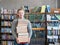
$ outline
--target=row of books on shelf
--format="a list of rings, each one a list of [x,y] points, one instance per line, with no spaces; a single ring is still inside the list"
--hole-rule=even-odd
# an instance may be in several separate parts
[[[60,42],[60,35],[53,35],[51,36],[47,35],[47,41],[50,42]]]
[[[1,21],[1,26],[11,26],[12,22],[8,21]]]
[[[14,41],[1,41],[2,43],[0,44],[5,45],[14,45]]]
[[[43,28],[42,27],[44,28],[45,27],[45,23],[32,23],[32,28],[41,28],[39,27]]]
[[[59,27],[60,23],[60,22],[56,21],[51,22],[47,23],[47,26]]]
[[[55,30],[60,30],[60,26],[56,27],[58,26],[47,26],[47,30],[52,30],[50,29]]]
[[[58,39],[54,38],[52,39],[48,38],[48,42],[58,42]]]
[[[60,30],[47,30],[47,35],[51,35],[49,36],[56,35],[60,35]]]
[[[39,38],[35,38],[37,39],[32,39],[30,43],[30,45],[45,45],[45,39]]]
[[[60,20],[60,14],[51,14],[53,15],[47,14],[47,21],[50,21],[53,20],[51,21]]]
[[[44,5],[40,7],[37,6],[32,9],[31,12],[38,12],[43,13],[52,11],[50,9],[50,5]]]
[[[11,28],[1,28],[1,33],[12,33]]]
[[[44,14],[38,15],[34,14],[30,14],[29,16],[28,14],[28,19],[31,21],[44,21],[45,19]]]
[[[1,19],[8,19],[13,20],[15,17],[15,15],[1,15]]]
[[[35,31],[33,31],[32,38],[45,38],[45,31],[43,31],[39,30],[41,31],[37,30]]]
[[[14,39],[13,35],[10,35],[5,34],[1,35],[1,38],[4,40],[13,40]]]
[[[17,9],[11,9],[1,8],[0,11],[1,9],[1,14],[16,14],[17,13]]]
[[[56,43],[49,43],[49,45],[60,45],[60,43],[58,42],[54,42]]]
[[[51,36],[47,35],[47,38],[48,42],[58,42],[59,38],[59,36],[57,35],[53,35]]]

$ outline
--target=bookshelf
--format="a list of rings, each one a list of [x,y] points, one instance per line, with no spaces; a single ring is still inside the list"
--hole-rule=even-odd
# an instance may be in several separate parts
[[[11,10],[5,9],[1,9],[0,16],[1,16],[0,19],[1,20],[0,23],[0,34],[1,36],[0,41],[1,43],[0,44],[3,45],[13,45],[14,43],[14,37],[12,36],[11,27],[12,22],[15,18],[16,14],[16,10]]]
[[[13,18],[7,17],[11,15],[12,14],[6,15],[8,14],[3,15],[5,14],[1,14],[1,34],[0,32],[1,36],[1,40],[0,38],[1,44],[2,45],[13,45],[15,43],[13,43],[14,41],[14,37],[12,36],[11,29],[11,24],[13,20]],[[14,15],[15,15],[15,14],[14,13]],[[5,16],[5,17],[4,18],[4,16]]]
[[[59,35],[60,37],[60,9],[52,9],[52,12],[48,13],[46,13],[47,21],[47,41],[48,45],[56,45],[60,44],[59,39],[60,41]]]
[[[32,37],[30,45],[45,45],[45,40],[46,42],[45,37],[46,39],[45,35],[46,37],[45,32],[46,31],[45,24],[45,14],[43,13],[28,13],[30,14],[26,15],[26,18],[29,19],[32,25],[33,34]]]

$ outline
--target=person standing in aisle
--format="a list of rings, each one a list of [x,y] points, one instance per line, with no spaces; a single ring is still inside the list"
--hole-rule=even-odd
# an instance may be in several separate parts
[[[32,27],[30,21],[24,18],[24,14],[25,12],[23,8],[19,9],[17,11],[17,18],[13,20],[11,30],[12,30],[12,34],[14,37],[15,38],[14,45],[29,45],[31,37],[32,37]],[[28,37],[29,35],[28,40],[29,38],[28,42],[22,43],[19,42],[18,34],[17,35],[17,30],[20,30],[18,32],[20,31],[21,26],[17,29],[17,26],[20,25],[19,21],[23,21],[21,20],[26,21],[22,23],[28,22],[27,23],[27,27]],[[18,25],[18,23],[19,23],[19,24]],[[23,28],[24,30],[24,27]],[[23,38],[23,40],[24,40],[24,39]]]

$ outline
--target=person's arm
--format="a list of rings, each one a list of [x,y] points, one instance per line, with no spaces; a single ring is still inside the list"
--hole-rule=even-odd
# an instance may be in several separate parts
[[[17,19],[14,19],[12,23],[11,30],[12,30],[12,34],[16,40],[17,37],[16,32],[15,31],[17,23]]]
[[[28,23],[28,27],[29,37],[31,40],[32,34],[32,27],[30,21]]]

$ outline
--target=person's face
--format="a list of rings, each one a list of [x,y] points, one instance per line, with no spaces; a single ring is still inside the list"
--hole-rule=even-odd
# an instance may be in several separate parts
[[[21,19],[22,18],[24,17],[24,10],[19,10],[18,15]]]

